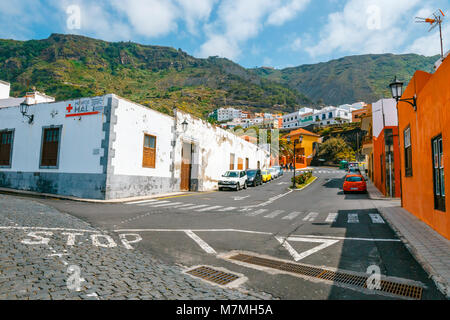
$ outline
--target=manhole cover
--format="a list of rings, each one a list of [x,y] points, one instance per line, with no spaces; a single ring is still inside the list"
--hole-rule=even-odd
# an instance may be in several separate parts
[[[304,265],[297,263],[291,263],[274,259],[266,258],[245,254],[237,254],[228,258],[228,259],[242,262],[248,264],[255,265],[301,275],[312,277],[337,283],[349,285],[362,288],[367,288],[367,281],[370,276],[356,275],[340,271],[333,271],[321,268]],[[379,291],[408,298],[420,300],[422,296],[423,287],[386,280],[381,280]]]
[[[200,266],[186,272],[186,273],[199,278],[221,285],[226,285],[240,278],[234,274],[228,273],[205,266]]]

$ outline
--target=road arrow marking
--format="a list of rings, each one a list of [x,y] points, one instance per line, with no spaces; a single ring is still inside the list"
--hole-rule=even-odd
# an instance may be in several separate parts
[[[217,252],[210,246],[198,236],[193,232],[190,230],[185,231],[185,233],[200,246],[203,250],[209,254],[217,254]]]
[[[291,237],[287,238],[287,239],[283,237],[275,236],[276,240],[289,252],[296,262],[297,262],[311,255],[332,245],[340,241],[341,240],[336,240],[316,238],[311,238]],[[288,241],[300,242],[317,243],[321,243],[321,244],[309,250],[299,253],[290,245]]]

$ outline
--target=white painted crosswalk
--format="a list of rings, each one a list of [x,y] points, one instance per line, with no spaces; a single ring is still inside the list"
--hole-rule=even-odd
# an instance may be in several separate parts
[[[281,219],[286,220],[293,220],[301,214],[301,212],[292,212],[286,216],[285,216]]]
[[[302,220],[305,221],[314,221],[319,214],[320,213],[315,212],[311,212]]]
[[[284,221],[292,223],[296,219],[304,223],[321,222],[332,224],[339,222],[341,224],[357,224],[361,223],[360,219],[362,219],[362,223],[385,224],[385,222],[381,215],[377,213],[370,213],[366,214],[355,212],[348,213],[346,212],[337,212],[321,213],[317,212],[261,209],[256,207],[237,207],[209,204],[201,204],[185,203],[177,201],[163,200],[148,200],[144,201],[137,201],[126,203],[128,205],[134,205],[142,207],[167,209],[168,210],[177,210],[189,212],[212,213],[220,213],[227,214],[232,213],[248,217],[270,219],[280,219]]]
[[[264,217],[264,218],[268,218],[271,219],[276,217],[281,214],[285,212],[284,210],[276,210],[274,211],[269,214],[265,216]]]

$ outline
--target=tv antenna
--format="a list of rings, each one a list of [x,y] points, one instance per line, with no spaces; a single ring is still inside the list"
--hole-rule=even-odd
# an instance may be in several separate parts
[[[442,28],[442,24],[445,17],[445,15],[442,10],[441,11],[440,9],[435,12],[428,18],[426,18],[416,17],[416,22],[419,23],[429,23],[431,26],[429,32],[433,31],[438,25],[439,27],[440,35],[441,53],[441,57],[442,59],[444,55],[443,52],[443,45]]]

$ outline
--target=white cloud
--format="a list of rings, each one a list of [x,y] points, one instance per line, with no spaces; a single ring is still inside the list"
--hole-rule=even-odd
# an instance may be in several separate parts
[[[207,40],[200,48],[198,55],[204,57],[218,55],[232,59],[238,58],[242,52],[241,46],[248,40],[258,35],[263,29],[266,24],[275,24],[280,25],[292,18],[305,7],[309,0],[227,0],[223,0],[220,4],[217,13],[218,19],[212,23],[205,25],[204,29],[207,36]],[[286,8],[291,11],[288,15],[285,12]]]
[[[124,12],[130,25],[132,26],[132,31],[137,34],[148,37],[153,37],[164,36],[171,32],[176,31],[177,27],[178,8],[169,0],[114,0],[110,3],[119,11]]]
[[[282,25],[287,21],[292,19],[309,4],[310,0],[290,0],[287,4],[280,7],[270,14],[266,23],[279,26]]]
[[[437,28],[431,33],[417,39],[408,47],[407,46],[406,52],[412,52],[426,56],[430,56],[439,55],[441,52],[440,40],[439,35],[439,29]],[[443,24],[442,31],[444,40],[444,54],[449,50],[448,41],[450,41],[450,25]]]
[[[319,33],[319,40],[305,50],[313,57],[324,56],[337,52],[342,53],[376,53],[395,52],[404,48],[410,36],[410,32],[414,24],[414,15],[417,11],[419,5],[422,5],[421,0],[348,0],[342,11],[332,13],[328,15],[328,20],[326,24]]]
[[[302,42],[301,38],[298,37],[296,38],[291,42],[290,47],[292,51],[300,51],[302,48]]]
[[[181,9],[180,15],[186,22],[187,27],[189,32],[193,34],[197,34],[197,26],[199,23],[203,23],[208,20],[211,14],[214,7],[218,0],[176,0]]]

